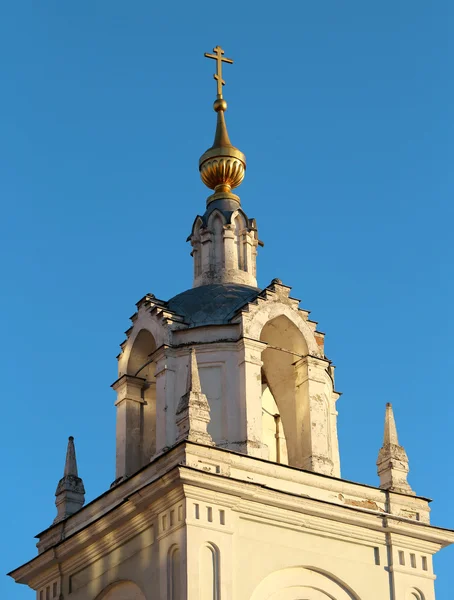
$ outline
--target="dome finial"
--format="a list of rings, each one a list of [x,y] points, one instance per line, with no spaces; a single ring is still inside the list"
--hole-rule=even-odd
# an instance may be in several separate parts
[[[205,57],[216,60],[216,72],[213,76],[217,83],[217,96],[213,106],[217,116],[217,126],[213,146],[202,155],[199,162],[199,169],[203,183],[215,192],[207,200],[207,204],[214,200],[225,198],[232,199],[240,203],[239,197],[231,193],[232,189],[239,186],[243,180],[246,166],[246,159],[243,153],[231,144],[227,130],[224,113],[227,109],[227,103],[223,97],[223,87],[225,83],[222,77],[222,62],[233,64],[233,60],[224,57],[224,51],[219,45],[213,49],[214,54],[205,53]]]

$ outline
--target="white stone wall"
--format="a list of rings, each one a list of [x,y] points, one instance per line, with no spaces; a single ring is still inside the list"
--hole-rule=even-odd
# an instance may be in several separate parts
[[[454,541],[454,533],[429,526],[429,503],[423,499],[364,486],[205,446],[185,444],[175,448],[62,523],[42,534],[39,544],[40,556],[14,573],[17,580],[30,585],[40,593],[56,583],[66,599],[77,600],[283,600],[435,600],[432,555],[445,545]]]
[[[323,336],[316,331],[315,324],[308,320],[308,313],[299,309],[299,302],[289,297],[290,288],[274,282],[257,300],[251,303],[228,324],[188,328],[177,315],[169,314],[151,298],[141,301],[119,358],[119,376],[139,377],[144,380],[142,392],[118,405],[117,478],[128,476],[147,462],[175,444],[178,438],[175,410],[186,391],[190,347],[196,350],[203,393],[207,396],[211,411],[208,429],[216,445],[262,458],[277,460],[276,443],[270,440],[269,422],[263,418],[262,385],[265,380],[276,406],[272,408],[279,415],[280,435],[279,452],[290,465],[325,474],[340,476],[336,402],[339,396],[334,387],[333,370],[323,351]],[[137,454],[140,445],[142,455]]]

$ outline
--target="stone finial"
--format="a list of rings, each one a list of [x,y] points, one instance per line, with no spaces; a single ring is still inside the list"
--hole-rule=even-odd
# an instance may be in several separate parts
[[[68,442],[64,472],[63,478],[59,481],[55,495],[56,496],[57,516],[54,521],[54,523],[60,522],[76,512],[83,506],[85,499],[85,491],[82,479],[78,475],[75,449],[74,442],[74,438],[70,435]]]
[[[195,351],[192,347],[190,354],[188,369],[188,377],[187,392],[182,396],[177,408],[176,417],[176,421],[178,429],[178,441],[185,439],[195,442],[202,443],[208,445],[214,445],[211,436],[206,429],[210,420],[210,410],[208,401],[206,397],[202,392]]]
[[[399,445],[395,420],[391,403],[387,403],[386,407],[385,422],[383,445],[379,452],[377,463],[378,470],[378,474],[380,478],[380,488],[386,490],[398,492],[410,495],[415,495],[407,481],[407,477],[409,470],[409,464],[407,455],[403,447]]]

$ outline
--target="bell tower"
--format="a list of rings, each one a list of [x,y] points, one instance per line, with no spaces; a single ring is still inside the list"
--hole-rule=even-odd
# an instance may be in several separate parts
[[[231,143],[226,123],[227,103],[223,96],[223,65],[233,63],[218,45],[207,57],[216,61],[216,130],[213,144],[199,159],[200,176],[210,191],[204,213],[196,216],[189,236],[194,264],[193,287],[165,301],[149,293],[138,301],[118,357],[118,379],[111,385],[116,395],[116,474],[109,490],[83,507],[85,491],[76,466],[73,439],[69,441],[65,473],[57,488],[57,519],[38,536],[38,557],[11,573],[15,580],[36,590],[38,600],[372,600],[435,600],[432,555],[454,541],[454,532],[431,526],[428,500],[415,494],[408,482],[408,457],[399,442],[392,406],[387,404],[383,445],[378,458],[379,487],[373,487],[341,479],[337,429],[338,399],[334,366],[325,353],[325,337],[287,285],[275,277],[266,287],[258,287],[256,261],[259,242],[256,220],[247,215],[236,192],[246,174],[246,156]]]

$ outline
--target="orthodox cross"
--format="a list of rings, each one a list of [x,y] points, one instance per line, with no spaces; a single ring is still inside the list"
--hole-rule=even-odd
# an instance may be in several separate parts
[[[224,50],[220,46],[216,46],[213,50],[214,54],[205,53],[204,56],[208,58],[216,60],[217,66],[216,70],[216,74],[214,74],[214,78],[217,82],[217,94],[218,98],[222,98],[222,86],[225,85],[225,81],[222,78],[222,62],[233,64],[233,60],[228,58],[224,57]]]

